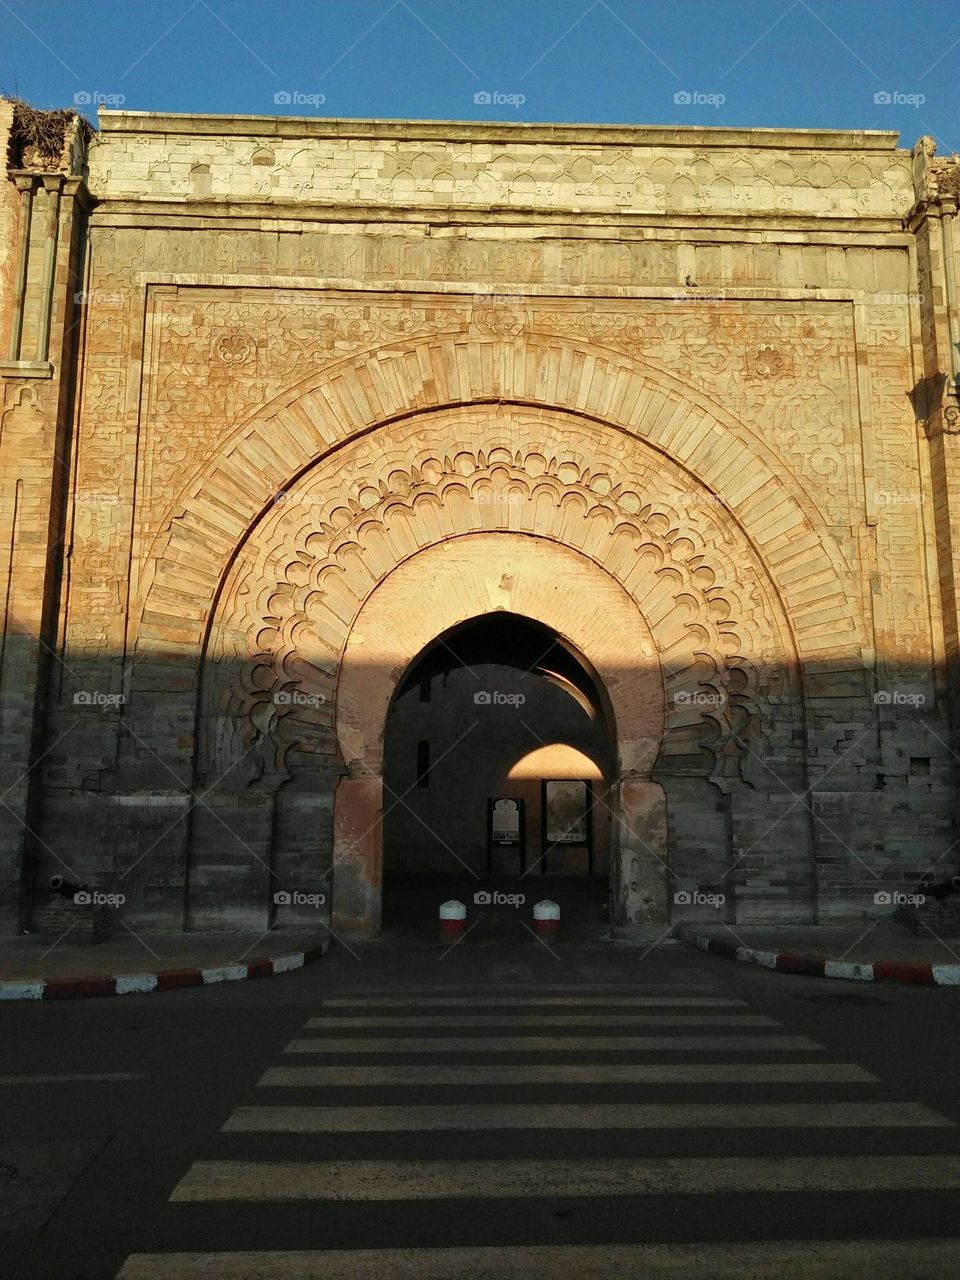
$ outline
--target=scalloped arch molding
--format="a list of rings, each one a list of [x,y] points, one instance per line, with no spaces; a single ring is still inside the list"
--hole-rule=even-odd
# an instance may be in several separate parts
[[[500,405],[436,411],[358,439],[304,473],[271,508],[244,543],[224,582],[206,650],[203,723],[243,722],[248,736],[232,741],[233,761],[209,732],[201,736],[202,772],[215,777],[254,749],[263,757],[263,775],[283,781],[291,747],[332,754],[331,707],[339,701],[338,677],[354,623],[366,600],[397,566],[426,547],[482,531],[521,534],[575,550],[621,585],[641,612],[668,703],[666,754],[698,754],[705,746],[698,725],[705,715],[724,731],[713,745],[714,780],[723,785],[723,740],[741,732],[740,711],[771,705],[770,685],[797,693],[798,646],[775,584],[755,549],[727,509],[644,442],[565,414]],[[343,759],[376,775],[377,761],[341,741]],[[779,719],[785,735],[795,725],[797,699],[785,699]],[[706,711],[693,698],[703,686],[713,687],[718,705]],[[444,630],[439,607],[432,635]],[[398,612],[397,628],[409,622]]]

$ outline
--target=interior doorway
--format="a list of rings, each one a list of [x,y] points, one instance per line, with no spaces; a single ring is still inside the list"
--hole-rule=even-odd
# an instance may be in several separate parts
[[[476,938],[515,937],[532,925],[533,904],[547,897],[560,903],[566,936],[601,931],[609,919],[610,874],[615,825],[611,786],[617,757],[611,718],[600,682],[581,655],[541,622],[502,611],[477,617],[436,638],[413,661],[399,683],[388,714],[384,743],[384,929],[404,933],[436,933],[439,904],[453,897],[465,903]]]

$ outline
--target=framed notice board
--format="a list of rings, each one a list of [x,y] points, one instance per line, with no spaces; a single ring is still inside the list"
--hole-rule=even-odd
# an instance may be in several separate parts
[[[510,861],[518,860],[519,870],[523,871],[524,859],[524,842],[525,824],[524,801],[511,797],[496,797],[488,799],[488,826],[487,857],[488,871],[502,870],[506,860],[508,870]],[[512,860],[511,853],[516,856]]]
[[[544,780],[541,785],[542,848],[544,870],[554,874],[592,874],[592,789],[590,781],[569,779],[565,780]]]

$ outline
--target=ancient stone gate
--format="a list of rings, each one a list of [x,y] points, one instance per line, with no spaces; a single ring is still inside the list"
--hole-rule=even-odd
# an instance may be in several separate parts
[[[385,720],[403,672],[439,634],[499,611],[544,625],[586,659],[609,702],[617,769],[603,799],[613,822],[611,906],[617,922],[663,924],[694,912],[678,887],[724,886],[728,920],[804,921],[883,910],[882,894],[954,868],[955,733],[950,712],[956,632],[951,358],[953,169],[885,134],[238,119],[107,113],[90,143],[77,128],[35,173],[14,156],[5,213],[15,251],[0,273],[7,353],[0,441],[6,546],[6,887],[23,921],[55,868],[122,891],[131,925],[176,928],[255,927],[299,917],[275,891],[326,888],[336,933],[372,934],[379,924]]]

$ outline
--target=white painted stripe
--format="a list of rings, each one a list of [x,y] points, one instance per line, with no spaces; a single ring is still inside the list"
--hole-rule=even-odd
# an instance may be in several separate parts
[[[608,1013],[595,1015],[575,1014],[474,1015],[455,1012],[439,1015],[409,1015],[345,1017],[336,1016],[313,1018],[306,1023],[307,1029],[346,1028],[363,1028],[371,1032],[383,1027],[468,1027],[635,1026],[732,1026],[753,1027],[781,1025],[766,1015],[738,1014],[626,1014],[612,1010]]]
[[[954,964],[946,964],[942,965],[932,965],[932,971],[934,982],[938,985],[960,985],[960,965]]]
[[[953,1127],[953,1122],[918,1103],[696,1103],[648,1104],[503,1104],[343,1107],[251,1106],[237,1108],[223,1126],[224,1132],[332,1133],[342,1132],[489,1131],[505,1129],[555,1129],[560,1130],[720,1128],[828,1128]]]
[[[284,1052],[293,1053],[353,1054],[372,1053],[453,1053],[538,1052],[653,1051],[690,1052],[822,1051],[825,1047],[808,1038],[800,1036],[751,1036],[730,1034],[718,1036],[683,1035],[602,1037],[586,1036],[437,1037],[415,1038],[299,1039],[291,1041]]]
[[[682,1007],[686,1006],[745,1007],[745,1001],[730,999],[702,999],[650,998],[625,995],[621,997],[602,996],[494,997],[428,997],[328,999],[322,1002],[322,1008],[378,1008],[391,1009],[444,1007],[457,1008],[511,1008],[537,1006],[635,1007]]]
[[[75,1073],[73,1074],[25,1076],[0,1076],[0,1085],[41,1084],[58,1084],[74,1082],[121,1082],[144,1079],[146,1073]]]
[[[273,970],[274,974],[292,971],[303,967],[305,962],[304,952],[299,952],[273,959]]]
[[[960,1190],[960,1157],[925,1156],[745,1158],[524,1160],[459,1160],[282,1162],[196,1161],[169,1197],[172,1202],[245,1201],[366,1201],[476,1198],[584,1197],[682,1194],[950,1190]]]
[[[0,982],[0,1000],[42,1000],[45,982],[41,981],[35,982],[11,982]]]
[[[735,952],[736,961],[752,963],[775,970],[776,966],[777,953],[758,951],[752,948],[744,947],[738,947]],[[707,950],[710,939],[701,939],[705,945],[700,949]]]
[[[158,980],[156,974],[148,973],[134,974],[121,975],[116,978],[115,990],[116,994],[148,993],[156,988]]]
[[[616,982],[602,983],[573,981],[561,984],[551,983],[522,982],[499,978],[484,985],[451,982],[445,985],[410,988],[397,982],[391,986],[359,985],[336,986],[332,991],[337,997],[385,995],[395,997],[400,989],[408,1000],[412,996],[443,996],[475,994],[488,995],[492,989],[508,991],[512,995],[532,993],[568,993],[574,995],[595,991],[599,993],[622,994],[633,996],[658,992],[694,993],[716,991],[717,983],[664,983]]]
[[[400,1280],[555,1280],[574,1276],[579,1280],[609,1280],[612,1275],[650,1280],[688,1280],[699,1273],[714,1280],[744,1280],[744,1275],[764,1276],[771,1280],[850,1280],[851,1276],[869,1275],[879,1280],[904,1280],[921,1276],[928,1280],[955,1280],[958,1242],[949,1238],[941,1240],[769,1241],[738,1243],[611,1245],[551,1245],[425,1249],[258,1252],[203,1254],[130,1255],[116,1280],[236,1280],[240,1276],[262,1280]]]
[[[361,1087],[373,1085],[414,1086],[509,1084],[634,1084],[879,1083],[878,1078],[855,1064],[790,1063],[760,1064],[751,1063],[717,1064],[712,1063],[628,1064],[579,1064],[473,1065],[469,1066],[420,1064],[416,1065],[275,1067],[267,1070],[258,1082],[258,1087]]]
[[[214,984],[245,979],[248,972],[246,964],[234,964],[217,968],[203,969],[201,972],[203,984]]]
[[[861,981],[873,981],[873,963],[861,963],[845,962],[837,960],[825,960],[824,965],[824,977]]]
[[[486,1247],[258,1252],[131,1254],[116,1280],[296,1280],[471,1280],[609,1280],[613,1277],[650,1280],[689,1280],[696,1276],[709,1276],[713,1280],[744,1280],[748,1275],[773,1280],[846,1280],[867,1275],[876,1280],[957,1280],[958,1240],[950,1237],[942,1239],[815,1240],[606,1245],[550,1245]]]

